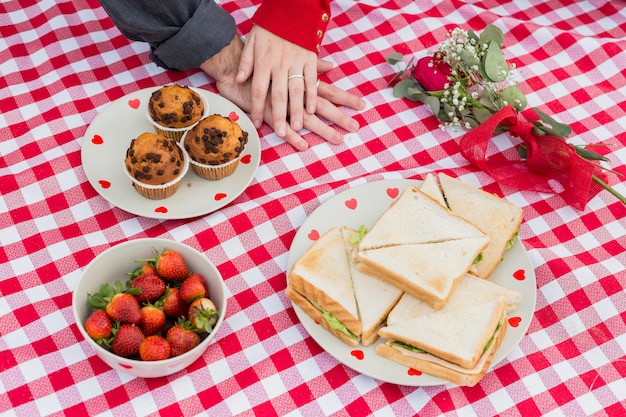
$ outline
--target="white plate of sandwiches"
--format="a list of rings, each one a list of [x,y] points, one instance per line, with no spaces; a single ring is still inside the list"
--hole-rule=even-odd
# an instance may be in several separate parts
[[[522,210],[507,201],[444,174],[428,174],[424,180],[385,180],[368,183],[348,189],[333,197],[315,210],[298,230],[289,252],[286,294],[293,304],[296,314],[309,334],[325,351],[353,370],[385,382],[411,386],[431,386],[449,383],[462,386],[474,386],[516,347],[528,329],[534,313],[536,298],[536,280],[530,257],[517,236],[522,217]]]

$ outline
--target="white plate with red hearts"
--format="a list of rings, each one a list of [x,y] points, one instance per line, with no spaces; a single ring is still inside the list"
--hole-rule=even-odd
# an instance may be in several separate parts
[[[401,179],[371,182],[348,189],[336,195],[317,208],[306,220],[297,232],[290,249],[287,270],[289,272],[295,262],[324,232],[333,227],[345,226],[356,229],[363,225],[371,227],[380,214],[387,208],[404,189],[410,186],[420,186],[422,181]],[[367,347],[359,346],[355,348],[345,344],[325,330],[294,304],[294,309],[299,319],[311,337],[327,352],[343,364],[358,372],[385,382],[410,386],[430,386],[447,384],[448,381],[411,369],[377,355],[375,349],[382,339]],[[501,346],[494,355],[490,370],[506,357],[519,343],[528,329],[534,314],[536,299],[536,279],[531,261],[522,243],[519,241],[507,251],[503,260],[494,272],[490,280],[522,293],[522,300],[517,309],[509,315],[507,332]]]
[[[248,142],[236,171],[230,176],[218,181],[210,181],[199,177],[190,169],[184,178],[180,187],[173,196],[162,200],[151,200],[143,197],[135,191],[123,170],[123,161],[131,140],[146,131],[153,132],[153,128],[146,116],[146,109],[152,92],[161,87],[157,86],[136,91],[114,101],[100,113],[96,117],[87,129],[83,140],[81,158],[88,181],[100,195],[112,204],[128,212],[145,217],[161,219],[185,219],[207,214],[224,207],[244,192],[254,177],[260,162],[260,143],[257,131],[245,112],[225,98],[206,90],[194,89],[203,95],[209,107],[209,114],[220,114],[235,120],[248,135]]]

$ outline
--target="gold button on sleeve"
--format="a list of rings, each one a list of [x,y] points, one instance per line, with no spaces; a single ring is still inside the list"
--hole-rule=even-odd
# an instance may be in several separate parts
[[[322,30],[318,30],[316,34],[317,38],[319,39],[321,38],[323,34]]]
[[[321,18],[322,22],[327,23],[329,19],[329,15],[326,13],[324,13]]]

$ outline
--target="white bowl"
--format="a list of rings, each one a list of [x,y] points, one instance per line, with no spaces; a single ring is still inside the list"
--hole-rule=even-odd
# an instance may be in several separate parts
[[[200,358],[216,335],[221,327],[227,308],[226,288],[220,273],[214,265],[204,254],[187,245],[167,239],[155,238],[142,238],[118,244],[101,253],[89,263],[80,276],[73,294],[72,309],[78,328],[97,356],[114,369],[139,377],[149,378],[166,376],[184,369]],[[154,258],[155,250],[162,252],[165,248],[178,251],[183,256],[190,271],[203,275],[208,285],[210,296],[220,314],[212,332],[195,348],[177,357],[159,361],[143,361],[121,357],[99,345],[85,332],[84,323],[93,310],[88,301],[88,294],[93,294],[99,291],[101,285],[106,282],[112,284],[117,280],[124,282],[128,279],[127,272],[131,271],[137,266],[136,259]]]

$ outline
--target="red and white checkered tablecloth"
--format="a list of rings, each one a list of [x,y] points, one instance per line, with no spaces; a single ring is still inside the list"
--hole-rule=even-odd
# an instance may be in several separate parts
[[[622,0],[456,0],[452,1],[370,0],[332,2],[332,19],[320,55],[336,64],[324,79],[363,96],[368,108],[355,114],[363,127],[336,147],[309,133],[310,150],[298,152],[277,138],[266,125],[260,129],[262,161],[251,184],[235,201],[216,212],[187,220],[160,220],[133,215],[109,203],[89,184],[80,159],[86,127],[113,101],[136,90],[178,82],[216,92],[213,82],[200,71],[174,72],[158,68],[148,60],[148,47],[122,37],[97,1],[12,0],[0,2],[0,410],[1,416],[191,416],[195,415],[290,416],[350,415],[401,416],[626,416],[626,207],[606,191],[593,198],[582,212],[567,206],[560,196],[503,188],[460,156],[457,133],[439,130],[437,121],[424,106],[394,97],[387,84],[395,72],[384,60],[390,52],[419,53],[435,48],[456,25],[479,31],[490,22],[505,32],[507,58],[517,64],[529,102],[574,128],[576,143],[610,143],[608,167],[626,175],[626,2]],[[535,268],[537,284],[536,310],[529,329],[517,347],[472,389],[446,385],[423,387],[400,386],[364,376],[334,359],[309,336],[283,293],[290,243],[309,214],[332,196],[357,184],[381,179],[416,178],[441,170],[504,196],[524,209],[520,238]],[[230,294],[223,327],[206,353],[188,369],[164,378],[144,379],[113,371],[98,358],[79,332],[71,310],[72,292],[80,272],[98,254],[120,242],[144,237],[162,237],[183,242],[203,252],[220,270]],[[234,14],[242,33],[248,33],[257,0],[223,0],[221,5]],[[626,195],[620,178],[611,174],[609,182]]]

